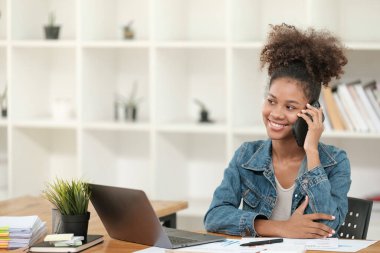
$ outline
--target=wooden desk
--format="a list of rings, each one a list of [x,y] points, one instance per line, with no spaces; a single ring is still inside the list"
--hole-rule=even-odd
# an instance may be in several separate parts
[[[51,231],[51,204],[47,201],[38,197],[22,197],[14,199],[0,202],[0,215],[38,215],[42,220],[47,222],[48,231]],[[133,252],[147,248],[147,246],[116,240],[109,237],[104,227],[94,209],[91,205],[88,210],[91,212],[89,227],[89,234],[103,234],[105,239],[103,243],[95,246],[84,251],[84,253],[100,253]],[[187,202],[179,201],[151,201],[151,202],[158,217],[165,217],[184,209],[188,206]],[[362,253],[376,253],[380,252],[380,242],[378,242],[373,245],[360,251]],[[327,253],[327,251],[308,251],[308,253]],[[0,250],[0,252],[9,252],[6,250]]]
[[[48,233],[51,233],[51,213],[52,205],[46,200],[40,197],[35,197],[28,196],[17,198],[4,201],[0,201],[0,216],[4,216],[38,215],[42,220],[47,222]],[[121,252],[119,251],[128,252],[132,252],[146,248],[147,246],[116,240],[109,237],[104,227],[92,205],[90,203],[89,210],[91,213],[89,225],[89,234],[100,234],[104,235],[104,242],[83,252]],[[185,201],[151,201],[153,207],[157,215],[162,220],[164,217],[164,222],[175,222],[175,216],[176,212],[187,208],[189,204]],[[7,250],[0,250],[0,252],[7,252]]]

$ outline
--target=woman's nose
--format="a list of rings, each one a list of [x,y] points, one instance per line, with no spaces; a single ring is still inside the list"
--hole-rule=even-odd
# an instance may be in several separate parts
[[[279,106],[275,106],[277,107],[274,107],[270,114],[271,114],[272,117],[277,118],[284,118],[284,113],[281,107]]]

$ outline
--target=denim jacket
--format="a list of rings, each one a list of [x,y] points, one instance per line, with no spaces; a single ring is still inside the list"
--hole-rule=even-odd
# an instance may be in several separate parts
[[[204,218],[204,223],[207,231],[243,236],[258,236],[252,222],[257,218],[269,219],[275,206],[277,197],[276,186],[271,154],[272,143],[269,139],[265,140],[244,143],[235,153],[228,167],[225,171],[223,180],[214,193],[212,202]],[[306,166],[301,166],[299,173],[295,181],[295,188],[292,199],[291,214],[302,202],[307,194],[309,198],[309,203],[304,213],[325,213],[335,216],[335,220],[330,221],[324,220],[320,221],[337,231],[343,222],[348,210],[347,194],[351,185],[350,164],[345,152],[333,146],[319,143],[318,147],[321,164],[309,171]],[[239,208],[242,200],[242,209]]]

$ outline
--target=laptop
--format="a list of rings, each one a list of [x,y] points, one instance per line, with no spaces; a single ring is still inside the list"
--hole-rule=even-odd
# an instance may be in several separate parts
[[[91,201],[110,237],[116,239],[145,245],[171,249],[191,246],[220,241],[225,240],[226,237],[198,233],[163,227],[155,213],[153,208],[144,191],[140,190],[101,185],[90,184],[91,192]]]

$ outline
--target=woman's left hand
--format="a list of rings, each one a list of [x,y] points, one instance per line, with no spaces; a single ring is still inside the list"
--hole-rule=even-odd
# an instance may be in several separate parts
[[[322,108],[318,108],[314,107],[309,104],[306,105],[307,108],[298,113],[298,116],[303,118],[306,122],[308,125],[308,131],[305,140],[304,144],[304,148],[306,152],[309,150],[317,150],[318,148],[318,143],[323,132],[324,131],[323,118]]]

